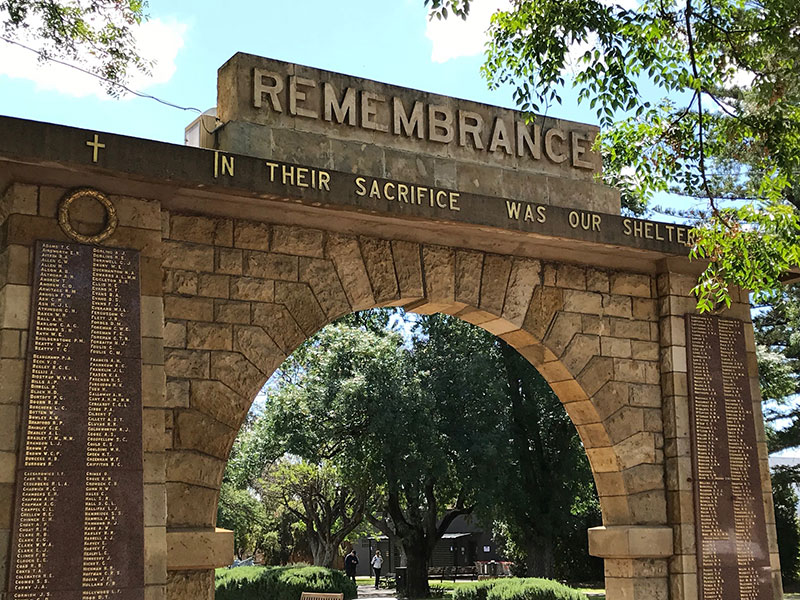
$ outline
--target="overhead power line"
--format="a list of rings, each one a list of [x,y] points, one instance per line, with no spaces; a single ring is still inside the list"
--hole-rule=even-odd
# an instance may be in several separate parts
[[[15,45],[36,54],[44,60],[56,63],[78,71],[126,91],[131,94],[141,98],[150,99],[170,107],[186,111],[193,111],[199,113],[204,112],[195,107],[188,107],[179,105],[162,99],[152,95],[137,91],[121,83],[114,81],[73,64],[48,56],[43,52],[12,39],[0,35],[0,39],[10,44]]]

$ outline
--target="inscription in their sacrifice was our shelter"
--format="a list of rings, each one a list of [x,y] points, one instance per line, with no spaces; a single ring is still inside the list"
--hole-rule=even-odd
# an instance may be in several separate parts
[[[759,474],[756,434],[748,374],[742,321],[712,316],[687,315],[687,340],[689,375],[690,415],[695,482],[694,495],[697,519],[698,571],[700,599],[705,600],[720,600],[731,598],[746,600],[767,600],[772,594],[765,516]]]
[[[26,388],[24,437],[17,474],[17,510],[14,521],[10,590],[13,600],[32,599],[140,600],[144,597],[141,360],[139,288],[139,259],[137,251],[51,242],[38,242],[36,249],[33,309],[28,351],[28,379]]]

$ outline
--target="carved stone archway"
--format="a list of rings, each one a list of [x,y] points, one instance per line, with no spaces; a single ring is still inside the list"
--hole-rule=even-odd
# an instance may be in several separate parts
[[[451,313],[506,340],[538,369],[561,399],[585,446],[600,497],[604,526],[590,532],[590,552],[604,558],[608,600],[721,599],[711,562],[722,556],[738,591],[755,580],[755,599],[782,590],[748,294],[737,292],[725,316],[738,320],[743,342],[733,350],[736,385],[750,388],[725,407],[754,414],[754,423],[733,416],[748,459],[737,462],[739,498],[755,516],[750,556],[719,550],[705,536],[719,512],[703,498],[692,460],[709,456],[696,442],[697,390],[691,402],[689,369],[703,366],[690,351],[709,338],[687,338],[687,319],[696,312],[691,292],[699,267],[686,259],[687,227],[619,216],[619,195],[591,179],[601,163],[587,145],[596,128],[542,118],[530,126],[510,111],[239,54],[221,69],[219,112],[225,127],[214,130],[213,118],[201,117],[203,149],[0,117],[0,373],[0,589],[11,597],[39,576],[21,562],[20,523],[24,503],[31,367],[36,349],[31,323],[41,305],[34,288],[41,279],[41,241],[67,242],[69,230],[80,231],[96,246],[79,245],[80,252],[119,247],[138,260],[140,328],[132,363],[141,368],[141,386],[130,385],[142,408],[141,481],[130,493],[142,498],[141,522],[125,516],[114,531],[135,527],[142,543],[126,550],[144,563],[128,593],[148,600],[212,598],[214,568],[231,562],[232,534],[214,528],[219,488],[231,444],[257,391],[291,351],[317,330],[341,315],[377,306],[400,306],[420,313]],[[59,203],[74,187],[104,191],[108,206],[72,206],[66,231],[59,224]],[[100,240],[90,234],[106,230],[109,205],[117,221],[108,238]],[[76,549],[85,533],[76,527]]]

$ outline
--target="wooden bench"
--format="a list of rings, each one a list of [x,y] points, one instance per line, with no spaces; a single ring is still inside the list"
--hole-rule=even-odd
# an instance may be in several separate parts
[[[343,600],[345,594],[341,593],[331,593],[309,592],[302,592],[301,595],[300,600]]]

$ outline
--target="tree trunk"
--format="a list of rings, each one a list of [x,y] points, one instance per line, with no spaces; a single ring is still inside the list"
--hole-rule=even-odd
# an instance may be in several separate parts
[[[429,598],[430,594],[428,583],[427,568],[427,557],[424,547],[418,548],[405,548],[405,552],[407,561],[407,571],[406,594],[408,598],[417,599]]]
[[[337,546],[320,540],[315,540],[315,543],[310,543],[311,547],[314,565],[329,568],[333,568],[335,558],[337,551]]]
[[[526,566],[526,576],[533,577],[553,578],[553,543],[552,538],[544,536],[535,536],[530,539],[527,549]]]

